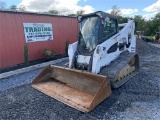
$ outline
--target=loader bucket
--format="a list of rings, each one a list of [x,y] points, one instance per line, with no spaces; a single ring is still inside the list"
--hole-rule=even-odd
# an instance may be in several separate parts
[[[96,106],[109,96],[110,96],[111,92],[110,81],[109,83],[108,77],[100,75],[94,74],[88,72],[77,70],[61,67],[50,65],[43,70],[32,82],[32,87],[33,87],[53,98],[54,98],[74,108],[84,112],[88,112],[90,111]]]

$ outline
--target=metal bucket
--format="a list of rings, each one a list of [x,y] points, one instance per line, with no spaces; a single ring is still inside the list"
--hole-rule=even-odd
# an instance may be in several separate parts
[[[88,72],[77,70],[61,67],[50,65],[43,70],[32,82],[32,87],[46,94],[51,97],[60,101],[74,108],[84,112],[88,112],[95,108],[96,106],[109,96],[110,96],[111,92],[110,81],[109,83],[108,77],[100,75],[94,74]]]

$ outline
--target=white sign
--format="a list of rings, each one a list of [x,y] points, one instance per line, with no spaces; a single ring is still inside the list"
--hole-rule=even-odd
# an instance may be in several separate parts
[[[30,42],[44,41],[53,40],[52,24],[50,23],[23,23],[24,29],[25,38],[27,43]]]

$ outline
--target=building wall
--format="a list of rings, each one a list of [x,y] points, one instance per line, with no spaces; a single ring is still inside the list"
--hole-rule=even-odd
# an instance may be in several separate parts
[[[23,23],[52,23],[53,35],[54,39],[49,41],[44,41],[27,43],[28,45],[28,61],[32,61],[44,58],[43,57],[43,51],[45,48],[49,49],[54,48],[55,52],[56,55],[65,53],[65,45],[67,40],[69,40],[69,43],[73,43],[77,40],[78,30],[78,23],[76,18],[60,16],[53,16],[36,14],[26,13],[22,13],[10,12],[0,11],[0,68],[3,68],[11,66],[18,64],[24,63],[24,45],[26,44],[25,39],[24,32]]]

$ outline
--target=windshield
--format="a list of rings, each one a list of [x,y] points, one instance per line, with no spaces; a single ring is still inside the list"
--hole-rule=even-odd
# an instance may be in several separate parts
[[[98,34],[100,23],[100,18],[98,17],[90,17],[88,18],[84,18],[81,23],[80,30],[79,46],[79,49],[82,51],[89,52],[93,51],[96,47],[98,43]]]

